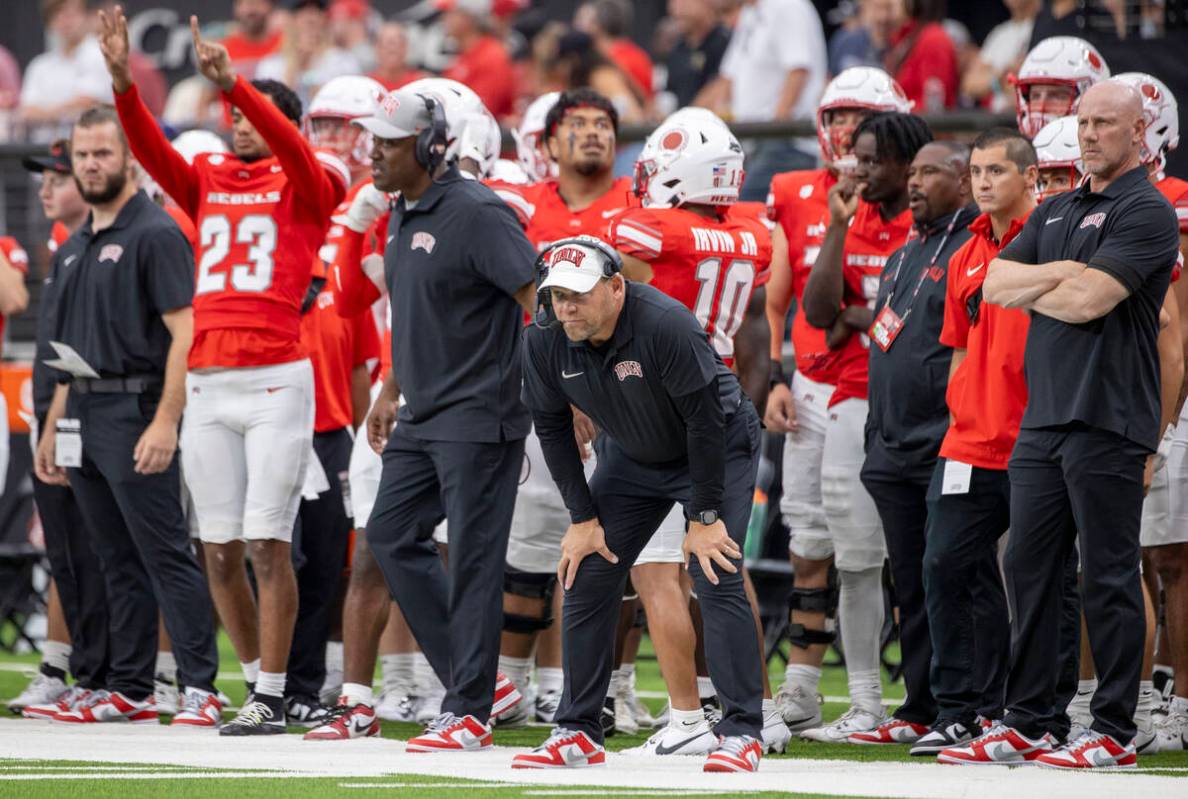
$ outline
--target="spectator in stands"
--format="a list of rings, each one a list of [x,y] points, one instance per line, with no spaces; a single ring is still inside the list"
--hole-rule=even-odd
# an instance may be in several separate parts
[[[21,73],[19,65],[10,50],[0,44],[0,110],[4,110],[17,107],[20,99]]]
[[[1047,0],[1043,9],[1039,11],[1036,17],[1028,46],[1029,51],[1042,40],[1055,36],[1083,36],[1084,32],[1079,25],[1077,12],[1079,4],[1078,0]]]
[[[904,0],[859,0],[857,14],[852,25],[845,25],[837,30],[829,41],[828,52],[829,73],[835,76],[848,68],[858,66],[870,66],[882,68],[886,49],[892,36],[902,25],[906,17]]]
[[[407,60],[408,42],[404,28],[398,22],[387,22],[380,27],[376,37],[375,46],[376,66],[369,76],[384,86],[386,90],[391,91],[427,76],[424,72],[410,67]]]
[[[35,142],[47,142],[66,134],[75,117],[82,111],[100,102],[111,102],[112,93],[97,40],[90,34],[85,0],[42,0],[42,13],[46,28],[53,41],[53,48],[33,59],[26,72],[20,99],[20,114],[28,126],[28,138]]]
[[[437,0],[437,7],[444,11],[443,24],[446,34],[455,43],[458,53],[453,63],[442,73],[444,77],[458,81],[468,86],[477,93],[490,112],[499,119],[512,113],[516,92],[514,71],[506,45],[491,33],[493,23],[494,3],[490,0]]]
[[[579,6],[574,15],[573,29],[590,35],[598,50],[623,71],[647,102],[653,97],[653,64],[650,56],[627,36],[633,19],[631,5],[625,0],[592,0]]]
[[[668,0],[668,13],[680,31],[680,37],[667,59],[667,90],[675,96],[677,108],[695,104],[702,88],[718,74],[721,62],[730,41],[730,32],[720,23],[711,0]]]
[[[292,15],[286,30],[281,50],[261,60],[257,66],[255,78],[277,80],[292,88],[301,100],[307,106],[315,91],[331,79],[342,75],[358,74],[363,71],[358,59],[350,52],[334,45],[326,12],[327,0],[292,0]]]
[[[619,114],[620,122],[641,122],[644,118],[643,98],[628,76],[597,49],[592,38],[584,33],[572,31],[562,35],[557,41],[552,66],[548,72],[561,78],[562,89],[589,87],[611,100]]]
[[[236,28],[235,32],[223,39],[222,43],[227,49],[235,71],[248,79],[254,78],[257,63],[281,50],[282,32],[279,26],[272,24],[275,13],[275,0],[233,0],[232,13]]]
[[[962,75],[961,94],[996,112],[1008,111],[1014,103],[1014,92],[1007,80],[1008,75],[1018,70],[1029,48],[1032,33],[1041,4],[1040,0],[1003,0],[1011,18],[994,27],[983,42],[979,56],[970,69]]]
[[[913,0],[909,12],[909,17],[892,37],[885,59],[885,67],[888,73],[893,75],[915,105],[916,112],[923,114],[936,113],[956,106],[959,76],[956,49],[941,23],[944,16],[944,0]]]
[[[721,75],[706,91],[703,100],[720,114],[742,122],[810,119],[814,117],[817,102],[825,83],[826,49],[820,16],[810,0],[745,0],[721,67]],[[739,199],[743,201],[765,200],[772,175],[779,171],[811,168],[816,162],[817,143],[813,140],[801,141],[771,139],[750,144],[746,178]]]
[[[375,67],[376,59],[369,23],[372,13],[369,0],[332,0],[328,12],[332,39],[336,47],[353,54],[365,70]]]

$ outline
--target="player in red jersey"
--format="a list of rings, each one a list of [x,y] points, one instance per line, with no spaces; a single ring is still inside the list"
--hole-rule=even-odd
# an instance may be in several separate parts
[[[196,223],[201,241],[194,300],[194,342],[189,355],[188,402],[181,435],[184,472],[197,514],[211,592],[253,690],[253,698],[220,732],[225,735],[272,734],[285,732],[284,683],[298,600],[289,544],[310,454],[314,420],[312,369],[300,341],[300,308],[310,283],[310,267],[328,229],[330,214],[343,196],[350,175],[337,156],[315,152],[299,133],[300,105],[291,91],[279,84],[263,82],[258,89],[235,74],[225,47],[202,40],[196,16],[190,20],[200,72],[219,86],[233,108],[233,155],[204,154],[189,165],[168,143],[141,100],[129,75],[127,21],[118,6],[112,15],[103,14],[101,44],[116,94],[116,106],[138,162]],[[243,557],[249,546],[259,592],[259,611],[247,580]]]
[[[858,479],[864,456],[864,429],[867,413],[868,330],[883,267],[889,255],[905,242],[913,224],[908,206],[907,175],[916,151],[933,137],[922,120],[907,113],[882,112],[865,119],[855,130],[853,138],[854,170],[829,190],[829,223],[803,293],[803,312],[810,325],[827,331],[827,346],[840,352],[836,387],[830,396],[821,467],[822,500],[829,537],[819,551],[817,560],[832,555],[840,583],[838,607],[847,666],[851,709],[832,724],[803,730],[801,737],[828,742],[845,742],[852,733],[872,730],[884,720],[879,673],[879,641],[884,613],[881,578],[886,549],[882,527],[872,499]]]
[[[29,260],[27,253],[14,237],[0,236],[0,344],[3,340],[3,333],[8,317],[21,313],[28,307],[29,295],[25,282]],[[7,473],[9,454],[9,440],[8,411],[7,402],[0,392],[0,495],[4,490],[3,480]]]
[[[879,68],[855,67],[843,71],[827,85],[817,109],[817,132],[824,168],[782,173],[772,179],[767,212],[774,222],[772,276],[767,289],[767,314],[770,327],[771,385],[764,422],[770,431],[786,433],[782,469],[781,513],[790,532],[789,553],[794,569],[794,590],[790,603],[792,644],[784,682],[775,697],[784,719],[793,732],[818,726],[821,712],[817,699],[821,657],[833,640],[838,598],[836,578],[831,576],[831,545],[822,504],[821,467],[829,400],[839,375],[841,351],[827,347],[825,332],[809,325],[801,308],[804,289],[829,223],[828,195],[842,172],[853,171],[852,136],[858,124],[876,111],[910,111],[911,104],[895,81]],[[790,330],[797,368],[788,384],[781,362],[788,313],[794,298],[798,305]]]

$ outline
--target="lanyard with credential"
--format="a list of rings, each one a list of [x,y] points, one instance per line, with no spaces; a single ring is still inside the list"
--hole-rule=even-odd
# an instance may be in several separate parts
[[[953,216],[940,242],[927,266],[922,269],[907,306],[901,318],[891,307],[903,263],[906,256],[906,246],[900,250],[887,299],[881,310],[876,315],[868,331],[868,335],[884,352],[888,351],[912,313],[915,301],[925,280],[934,266],[948,241],[961,213],[961,208]]]

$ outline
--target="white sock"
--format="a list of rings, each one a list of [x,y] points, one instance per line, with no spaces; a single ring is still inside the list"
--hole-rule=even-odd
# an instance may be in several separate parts
[[[1153,680],[1141,680],[1139,686],[1138,702],[1136,706],[1135,717],[1149,717],[1154,709],[1158,706],[1159,702],[1158,695],[1154,692]]]
[[[284,693],[286,678],[286,672],[276,673],[272,673],[260,671],[256,682],[255,695],[265,695],[273,697],[283,697]]]
[[[546,667],[538,667],[536,671],[539,693],[560,692],[563,687],[563,670],[560,668]]]
[[[670,707],[669,714],[669,726],[688,729],[705,723],[705,716],[703,710],[699,708],[695,710],[680,710]]]
[[[613,698],[617,695],[621,677],[621,672],[618,668],[612,671],[608,685],[607,692],[607,697]]]
[[[766,716],[775,711],[775,703],[774,698],[766,698],[762,700],[761,708],[763,715]]]
[[[260,671],[260,660],[258,658],[253,661],[248,663],[241,662],[241,669],[244,676],[244,681],[248,683],[254,683],[258,682]]]
[[[1098,686],[1098,681],[1095,677],[1091,679],[1078,681],[1077,692],[1078,695],[1086,695],[1091,697],[1095,692]]]
[[[415,653],[395,653],[380,656],[382,683],[384,690],[399,694],[413,694],[415,659]]]
[[[500,655],[498,659],[498,669],[507,676],[521,693],[526,690],[530,679],[530,674],[532,667],[532,658],[519,658]]]
[[[326,643],[325,660],[325,664],[327,672],[342,672],[344,667],[344,644],[340,641],[330,641]]]
[[[344,683],[342,687],[341,695],[346,701],[348,705],[362,704],[370,707],[374,706],[374,697],[372,687],[355,683]]]
[[[173,653],[168,651],[158,651],[156,659],[155,674],[164,678],[165,681],[172,684],[176,681],[177,666]]]
[[[619,670],[620,674],[620,687],[624,690],[634,690],[636,685],[636,665],[633,661],[632,663],[625,663],[621,665]]]
[[[840,571],[839,619],[847,670],[877,673],[880,666],[879,651],[880,635],[884,619],[884,608],[882,588],[882,566],[858,571]]]
[[[849,670],[848,675],[848,684],[851,701],[851,705],[876,716],[882,716],[880,673],[879,669],[868,671],[861,671]]]
[[[445,687],[435,672],[424,654],[418,651],[414,656],[414,680],[417,696],[437,696],[445,693]]]
[[[801,664],[788,664],[785,671],[785,682],[800,687],[810,696],[818,692],[822,672],[822,668]]]
[[[704,700],[716,696],[716,691],[710,677],[706,676],[697,676],[697,682],[699,697]]]
[[[1169,708],[1170,712],[1179,715],[1188,715],[1188,698],[1173,695],[1169,704]]]
[[[47,640],[42,643],[42,657],[41,662],[50,667],[65,672],[69,672],[69,661],[72,651],[72,644],[55,641]]]

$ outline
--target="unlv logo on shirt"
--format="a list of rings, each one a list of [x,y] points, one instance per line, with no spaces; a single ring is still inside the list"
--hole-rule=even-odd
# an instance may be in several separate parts
[[[113,263],[118,262],[124,251],[123,245],[115,244],[107,244],[101,248],[98,258],[98,262],[102,263],[108,260],[112,261]]]
[[[1100,229],[1105,221],[1106,216],[1106,212],[1098,212],[1084,217],[1079,227],[1081,230],[1091,226]]]
[[[435,238],[432,234],[425,232],[416,232],[412,239],[411,246],[411,250],[423,249],[427,254],[431,254],[436,244]]]
[[[623,361],[616,364],[614,368],[616,375],[621,382],[625,381],[629,377],[643,378],[641,364],[637,361]]]

